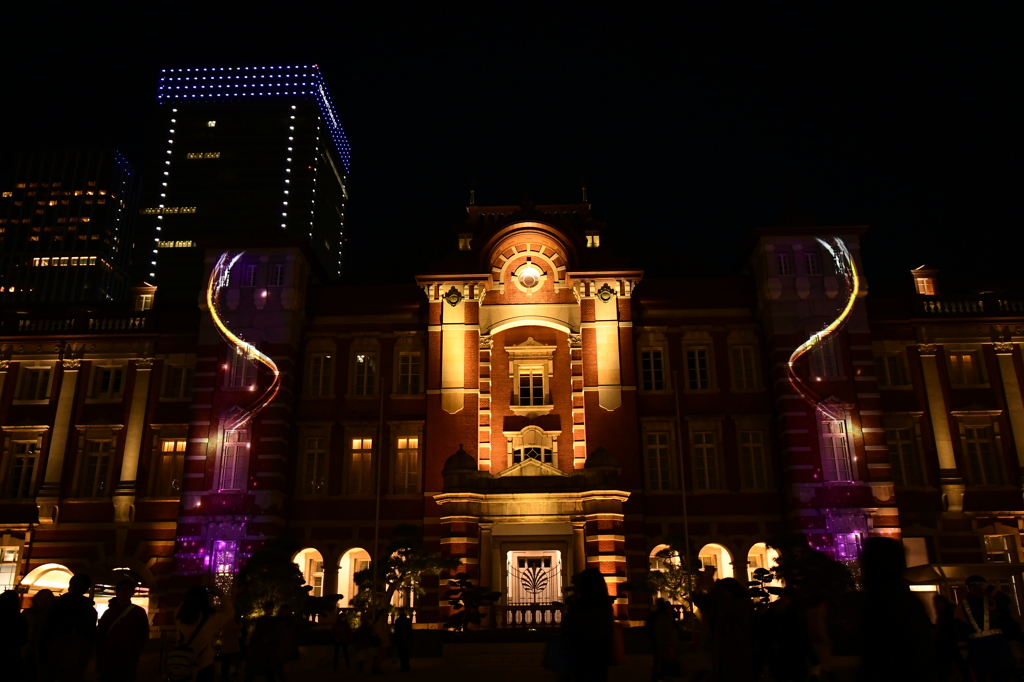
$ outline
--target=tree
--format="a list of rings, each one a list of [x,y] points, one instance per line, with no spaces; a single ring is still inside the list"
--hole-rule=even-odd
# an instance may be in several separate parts
[[[445,570],[454,570],[460,566],[458,557],[444,557],[437,553],[427,551],[424,547],[420,528],[412,525],[402,524],[394,529],[391,542],[381,551],[381,561],[374,560],[368,568],[355,574],[354,579],[360,591],[349,602],[362,613],[372,612],[376,609],[389,608],[395,592],[401,589],[410,589],[421,595],[420,581],[424,575],[437,574]],[[377,579],[377,597],[375,605],[373,599],[375,574]]]
[[[484,606],[491,605],[501,597],[500,592],[492,591],[487,587],[481,587],[475,586],[465,573],[459,573],[448,582],[449,589],[445,593],[448,603],[455,611],[445,623],[445,627],[465,632],[470,624],[480,626],[483,616],[479,610]]]
[[[673,543],[653,555],[658,565],[643,576],[645,577],[638,581],[630,581],[623,584],[624,590],[651,595],[658,595],[675,603],[680,604],[688,601],[690,592],[694,583],[694,572],[687,570],[684,558],[679,550],[675,548]]]
[[[273,601],[276,608],[287,603],[296,613],[306,613],[306,602],[310,589],[297,565],[291,559],[299,548],[290,540],[283,538],[267,540],[262,548],[251,556],[236,576],[236,608],[243,617],[254,618],[264,615],[263,606],[267,600]]]

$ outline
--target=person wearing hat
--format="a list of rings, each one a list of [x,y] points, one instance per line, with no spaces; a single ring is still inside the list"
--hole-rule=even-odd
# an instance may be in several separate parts
[[[973,575],[966,579],[968,594],[956,608],[954,616],[959,626],[959,644],[961,653],[966,652],[967,661],[973,672],[977,682],[1012,680],[1014,673],[1014,661],[1003,628],[1004,622],[1008,617],[1009,598],[988,584],[983,576]]]

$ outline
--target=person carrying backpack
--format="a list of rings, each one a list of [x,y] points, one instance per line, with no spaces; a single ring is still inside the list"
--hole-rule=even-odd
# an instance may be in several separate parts
[[[220,589],[195,586],[188,590],[175,616],[178,635],[178,644],[169,654],[166,665],[168,682],[215,682],[215,650],[214,643],[219,632],[234,616],[233,605]],[[218,597],[222,607],[218,611],[213,604],[214,597]]]

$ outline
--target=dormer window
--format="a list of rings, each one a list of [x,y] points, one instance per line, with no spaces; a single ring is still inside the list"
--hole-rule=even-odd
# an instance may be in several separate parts
[[[916,290],[918,294],[930,296],[935,295],[934,279],[930,277],[916,277],[915,282]]]
[[[588,231],[586,234],[587,244],[587,248],[600,248],[600,233],[597,231]]]
[[[472,234],[459,234],[459,251],[466,251],[471,250],[471,244],[473,236]]]
[[[922,265],[910,271],[914,281],[915,290],[918,295],[931,296],[937,295],[937,278],[938,270],[927,265]]]

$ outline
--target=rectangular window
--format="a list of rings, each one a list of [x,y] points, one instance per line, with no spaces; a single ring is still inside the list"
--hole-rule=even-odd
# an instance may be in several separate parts
[[[224,435],[224,442],[222,450],[220,480],[219,489],[223,491],[230,490],[246,490],[246,484],[248,472],[249,451],[248,432],[244,431],[226,431]]]
[[[284,285],[285,264],[272,264],[271,275],[269,285],[273,287],[280,287]]]
[[[914,279],[917,293],[921,295],[926,295],[930,296],[935,294],[934,282],[932,278],[920,277]]]
[[[662,390],[665,388],[664,376],[663,353],[662,349],[658,348],[650,348],[642,350],[641,357],[642,383],[643,389],[647,391]]]
[[[18,547],[0,547],[0,590],[4,591],[14,589],[18,572]]]
[[[231,356],[231,364],[229,382],[230,388],[249,388],[255,386],[255,377],[256,371],[255,367],[246,354],[236,351]]]
[[[706,348],[690,348],[686,350],[688,389],[695,390],[706,389],[710,388],[710,381],[708,351]]]
[[[907,385],[907,381],[901,354],[888,354],[875,356],[876,369],[879,385],[881,387],[895,387]]]
[[[153,298],[153,294],[140,294],[135,296],[134,306],[134,310],[138,312],[146,311],[152,309]]]
[[[757,385],[754,361],[754,348],[751,346],[732,346],[732,371],[733,385],[734,389],[743,390],[756,389]]]
[[[193,370],[184,366],[168,365],[166,371],[166,376],[164,390],[164,397],[168,398],[177,399],[187,398],[191,396],[194,372]]]
[[[309,387],[309,395],[313,397],[326,397],[332,395],[332,389],[333,367],[332,356],[328,354],[316,354],[311,357]]]
[[[985,535],[984,539],[986,555],[986,562],[991,563],[1017,563],[1016,558],[1017,554],[1016,548],[1017,542],[1014,535]]]
[[[327,490],[327,477],[326,473],[327,461],[326,438],[320,437],[308,437],[305,442],[304,463],[302,485],[302,493],[307,494],[325,494]]]
[[[819,341],[813,348],[811,352],[811,364],[813,376],[820,378],[839,377],[837,355],[833,338],[830,336]]]
[[[86,440],[85,447],[85,459],[79,481],[78,496],[88,498],[105,496],[107,492],[111,453],[111,440]]]
[[[93,391],[93,397],[100,399],[112,399],[120,396],[122,388],[123,376],[123,368],[117,367],[96,367]]]
[[[714,432],[694,432],[693,437],[693,451],[695,475],[694,488],[698,490],[715,490],[719,488],[716,449],[716,440]]]
[[[24,400],[43,400],[48,399],[51,369],[47,368],[23,368],[22,371],[24,375],[21,382],[21,387],[19,399]]]
[[[420,466],[419,438],[410,438],[402,437],[397,439],[394,488],[394,492],[398,494],[411,494],[419,492]]]
[[[348,493],[354,495],[368,495],[373,493],[372,449],[373,440],[369,438],[356,438],[351,440],[351,456],[348,477]]]
[[[418,394],[421,390],[421,355],[417,352],[401,352],[399,358],[399,381],[398,390],[399,394],[408,395]]]
[[[376,395],[376,355],[372,353],[358,352],[355,358],[355,395],[360,396]]]
[[[1001,483],[1001,478],[995,458],[990,427],[964,426],[964,433],[965,449],[973,483],[977,485],[997,485]]]
[[[180,497],[182,486],[182,479],[186,446],[186,439],[164,439],[160,441],[160,448],[154,496],[159,497]]]
[[[911,429],[905,428],[903,429],[887,429],[886,434],[894,484],[901,486],[916,486],[922,484],[920,466],[916,452],[914,434]]]
[[[245,266],[243,278],[243,286],[248,287],[252,287],[256,286],[257,266],[256,264],[249,264]]]
[[[741,474],[743,481],[743,487],[749,489],[767,489],[767,472],[763,431],[741,431],[739,435]]]
[[[852,481],[852,463],[850,455],[845,422],[838,420],[821,421],[822,431],[823,455],[825,480],[829,482],[845,482]]]
[[[12,441],[12,452],[9,481],[7,489],[8,496],[12,498],[28,498],[34,496],[34,477],[39,451],[39,441]]]
[[[807,253],[805,256],[805,262],[807,275],[817,275],[821,274],[821,270],[817,253]]]
[[[646,436],[646,450],[648,477],[650,490],[657,491],[670,490],[672,487],[671,483],[669,441],[669,434],[665,432],[648,432]]]
[[[792,267],[789,254],[783,253],[779,253],[777,257],[778,272],[779,276],[789,276],[793,274]]]
[[[519,406],[525,406],[544,405],[544,368],[519,367]]]
[[[976,352],[970,352],[958,351],[949,353],[950,380],[953,385],[976,385],[982,383],[980,368]]]

